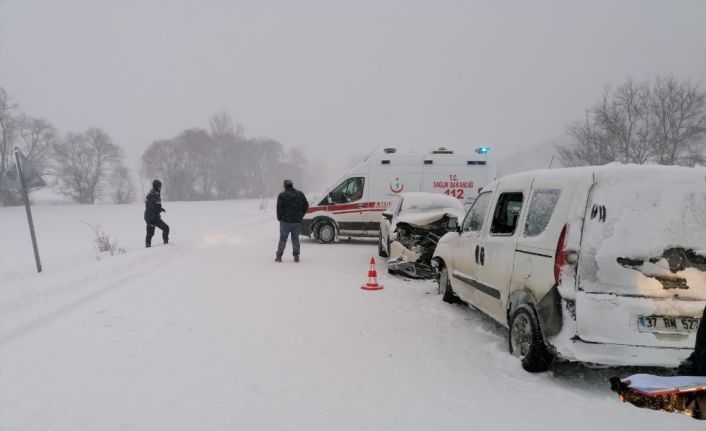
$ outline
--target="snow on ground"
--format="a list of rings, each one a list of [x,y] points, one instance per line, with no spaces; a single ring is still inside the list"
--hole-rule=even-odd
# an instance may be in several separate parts
[[[273,205],[261,211],[259,201],[165,203],[165,219],[173,228],[173,245],[143,249],[142,205],[36,206],[34,212],[45,272],[35,275],[23,208],[0,208],[0,430],[273,430],[459,430],[463,429],[532,430],[703,429],[703,424],[681,415],[643,410],[619,402],[608,388],[607,376],[632,374],[634,370],[595,370],[567,363],[545,374],[527,374],[507,352],[505,331],[472,309],[442,303],[432,282],[405,280],[388,276],[382,263],[378,269],[384,291],[363,292],[370,257],[376,253],[376,241],[358,240],[330,246],[302,240],[302,263],[294,264],[287,253],[283,264],[273,262],[277,234]],[[102,225],[126,250],[126,254],[96,258],[90,229],[81,221]]]

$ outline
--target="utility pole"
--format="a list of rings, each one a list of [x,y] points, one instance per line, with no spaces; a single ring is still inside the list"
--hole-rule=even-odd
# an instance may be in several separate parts
[[[26,211],[34,253],[36,265],[38,273],[42,272],[41,262],[40,260],[35,232],[26,183],[20,160],[20,153],[18,149],[15,149],[15,156],[16,164]]]

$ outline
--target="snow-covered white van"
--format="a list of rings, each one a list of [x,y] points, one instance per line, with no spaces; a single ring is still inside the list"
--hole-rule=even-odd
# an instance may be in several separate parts
[[[509,351],[521,359],[525,369],[536,372],[546,369],[554,357],[592,363],[619,365],[675,366],[693,350],[700,317],[706,305],[706,169],[612,164],[607,166],[534,171],[507,176],[491,183],[483,189],[456,232],[450,232],[439,241],[432,261],[438,270],[440,291],[447,302],[462,299],[509,328]]]
[[[339,236],[356,237],[379,237],[379,226],[382,212],[389,207],[396,194],[404,192],[426,192],[447,194],[463,201],[472,200],[477,196],[477,190],[495,178],[495,165],[488,155],[488,149],[484,147],[477,149],[473,155],[456,154],[443,147],[428,153],[398,153],[394,148],[388,148],[370,155],[325,192],[323,199],[312,203],[303,221],[301,234],[314,237],[323,243],[329,243],[337,240]]]

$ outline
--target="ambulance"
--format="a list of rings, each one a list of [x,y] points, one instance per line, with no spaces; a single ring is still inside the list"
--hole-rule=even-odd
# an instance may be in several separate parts
[[[401,192],[429,192],[450,195],[466,203],[474,201],[481,187],[495,179],[496,169],[487,147],[480,147],[472,154],[456,154],[450,149],[441,147],[426,153],[399,153],[395,148],[387,148],[373,152],[361,163],[352,169],[324,193],[323,197],[312,202],[302,224],[301,234],[312,237],[322,243],[336,242],[341,237],[378,237],[382,214]]]

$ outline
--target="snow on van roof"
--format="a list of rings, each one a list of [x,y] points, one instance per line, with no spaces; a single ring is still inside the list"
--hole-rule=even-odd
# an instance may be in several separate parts
[[[512,174],[498,179],[508,178],[535,177],[539,176],[546,177],[550,177],[583,178],[588,176],[595,175],[597,181],[610,178],[636,178],[657,176],[661,178],[669,178],[673,180],[677,178],[692,179],[699,175],[706,180],[706,168],[702,167],[697,167],[693,168],[677,166],[668,166],[652,164],[639,165],[637,164],[625,164],[617,162],[599,166],[590,166],[548,169],[540,169]]]

